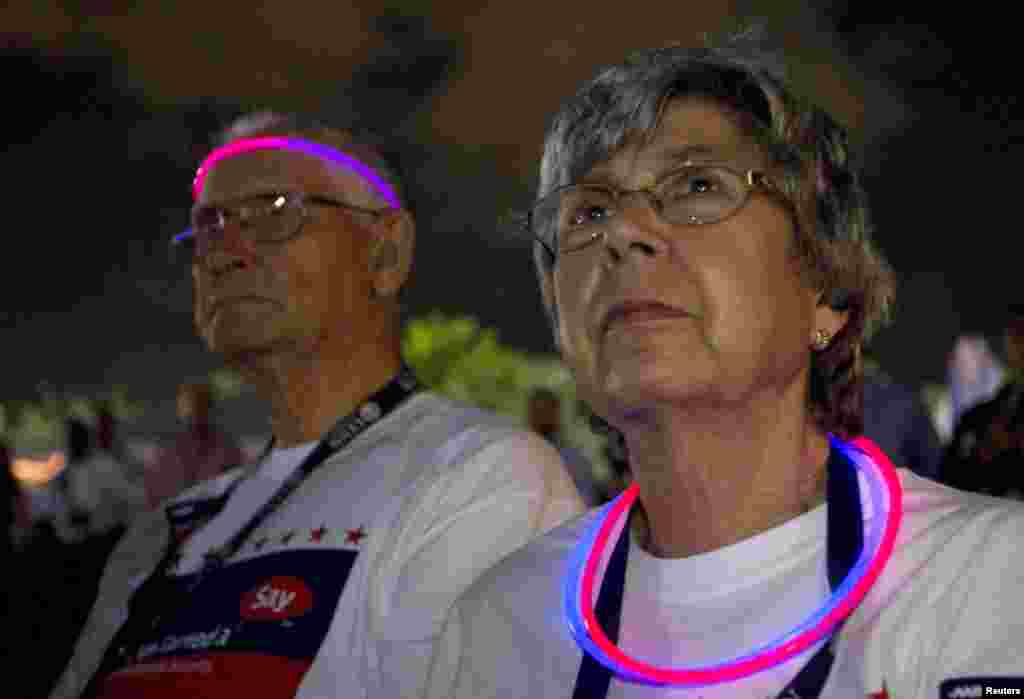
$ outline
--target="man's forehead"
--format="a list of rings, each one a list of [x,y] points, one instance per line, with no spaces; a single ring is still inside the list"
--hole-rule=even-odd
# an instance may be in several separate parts
[[[197,201],[218,201],[244,197],[256,194],[293,189],[306,189],[312,187],[325,193],[329,192],[337,185],[327,165],[315,158],[281,150],[260,150],[237,155],[217,161],[206,172],[202,188],[198,192]]]

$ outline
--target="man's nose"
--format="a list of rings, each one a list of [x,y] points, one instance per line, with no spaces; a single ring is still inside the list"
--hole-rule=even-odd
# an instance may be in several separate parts
[[[206,232],[198,240],[198,252],[209,270],[215,274],[239,266],[244,266],[252,262],[255,256],[255,251],[252,243],[245,236],[240,225],[229,220],[224,224]]]

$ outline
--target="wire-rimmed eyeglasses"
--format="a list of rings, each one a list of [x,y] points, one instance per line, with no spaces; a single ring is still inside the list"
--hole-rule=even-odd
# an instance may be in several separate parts
[[[207,254],[212,243],[220,239],[229,222],[237,225],[243,239],[259,244],[285,242],[298,235],[309,216],[308,209],[313,205],[341,208],[371,215],[375,217],[380,215],[381,211],[357,206],[327,197],[296,192],[275,192],[241,198],[232,202],[214,205],[196,205],[191,212],[191,227],[171,240],[175,246],[185,248],[194,256],[201,257]]]
[[[530,231],[555,260],[562,253],[569,253],[585,248],[604,236],[608,226],[622,210],[621,202],[627,196],[643,193],[658,216],[670,224],[703,225],[720,222],[737,212],[746,204],[755,188],[779,190],[762,171],[754,170],[739,171],[725,165],[709,164],[687,164],[664,175],[652,187],[635,190],[627,190],[604,184],[576,184],[560,187],[535,202],[529,211],[527,224]]]

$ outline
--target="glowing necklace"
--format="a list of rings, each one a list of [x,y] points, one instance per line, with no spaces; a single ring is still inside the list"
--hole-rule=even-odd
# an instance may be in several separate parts
[[[596,619],[593,601],[597,569],[608,547],[612,532],[628,513],[638,494],[638,487],[635,483],[621,495],[603,508],[572,554],[564,589],[564,604],[570,631],[580,648],[621,679],[650,685],[703,686],[740,679],[781,664],[828,636],[838,624],[851,614],[877,579],[892,553],[902,513],[902,491],[894,466],[874,443],[863,437],[845,443],[829,435],[831,446],[838,450],[864,474],[871,490],[871,501],[874,509],[873,524],[855,564],[824,605],[806,621],[777,639],[748,653],[714,665],[683,668],[658,667],[628,656],[610,640]],[[630,536],[624,526],[620,536]]]

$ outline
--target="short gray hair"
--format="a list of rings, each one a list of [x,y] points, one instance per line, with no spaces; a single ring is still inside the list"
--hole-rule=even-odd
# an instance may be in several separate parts
[[[214,145],[220,146],[240,139],[269,134],[293,133],[332,146],[331,140],[347,133],[352,139],[347,147],[357,157],[368,165],[394,188],[404,208],[411,211],[407,198],[397,151],[397,144],[387,141],[380,135],[364,129],[339,123],[311,114],[260,110],[241,115],[233,120],[216,135]]]
[[[768,48],[759,29],[740,32],[700,48],[685,48],[677,45],[635,52],[622,63],[602,69],[560,107],[546,133],[537,198],[577,180],[595,165],[609,158],[633,133],[649,134],[656,128],[670,99],[692,96],[713,99],[734,114],[782,174],[781,188],[798,213],[794,246],[809,286],[819,290],[832,308],[849,311],[848,323],[826,350],[813,355],[810,399],[822,428],[849,435],[862,432],[861,379],[857,358],[862,344],[888,319],[895,287],[894,274],[874,247],[867,199],[851,158],[847,133],[828,113],[796,95],[788,84],[780,54]],[[539,241],[534,244],[534,260],[542,280],[551,274],[557,260]],[[557,335],[558,318],[553,299],[547,310]],[[529,221],[535,233],[553,222]]]

